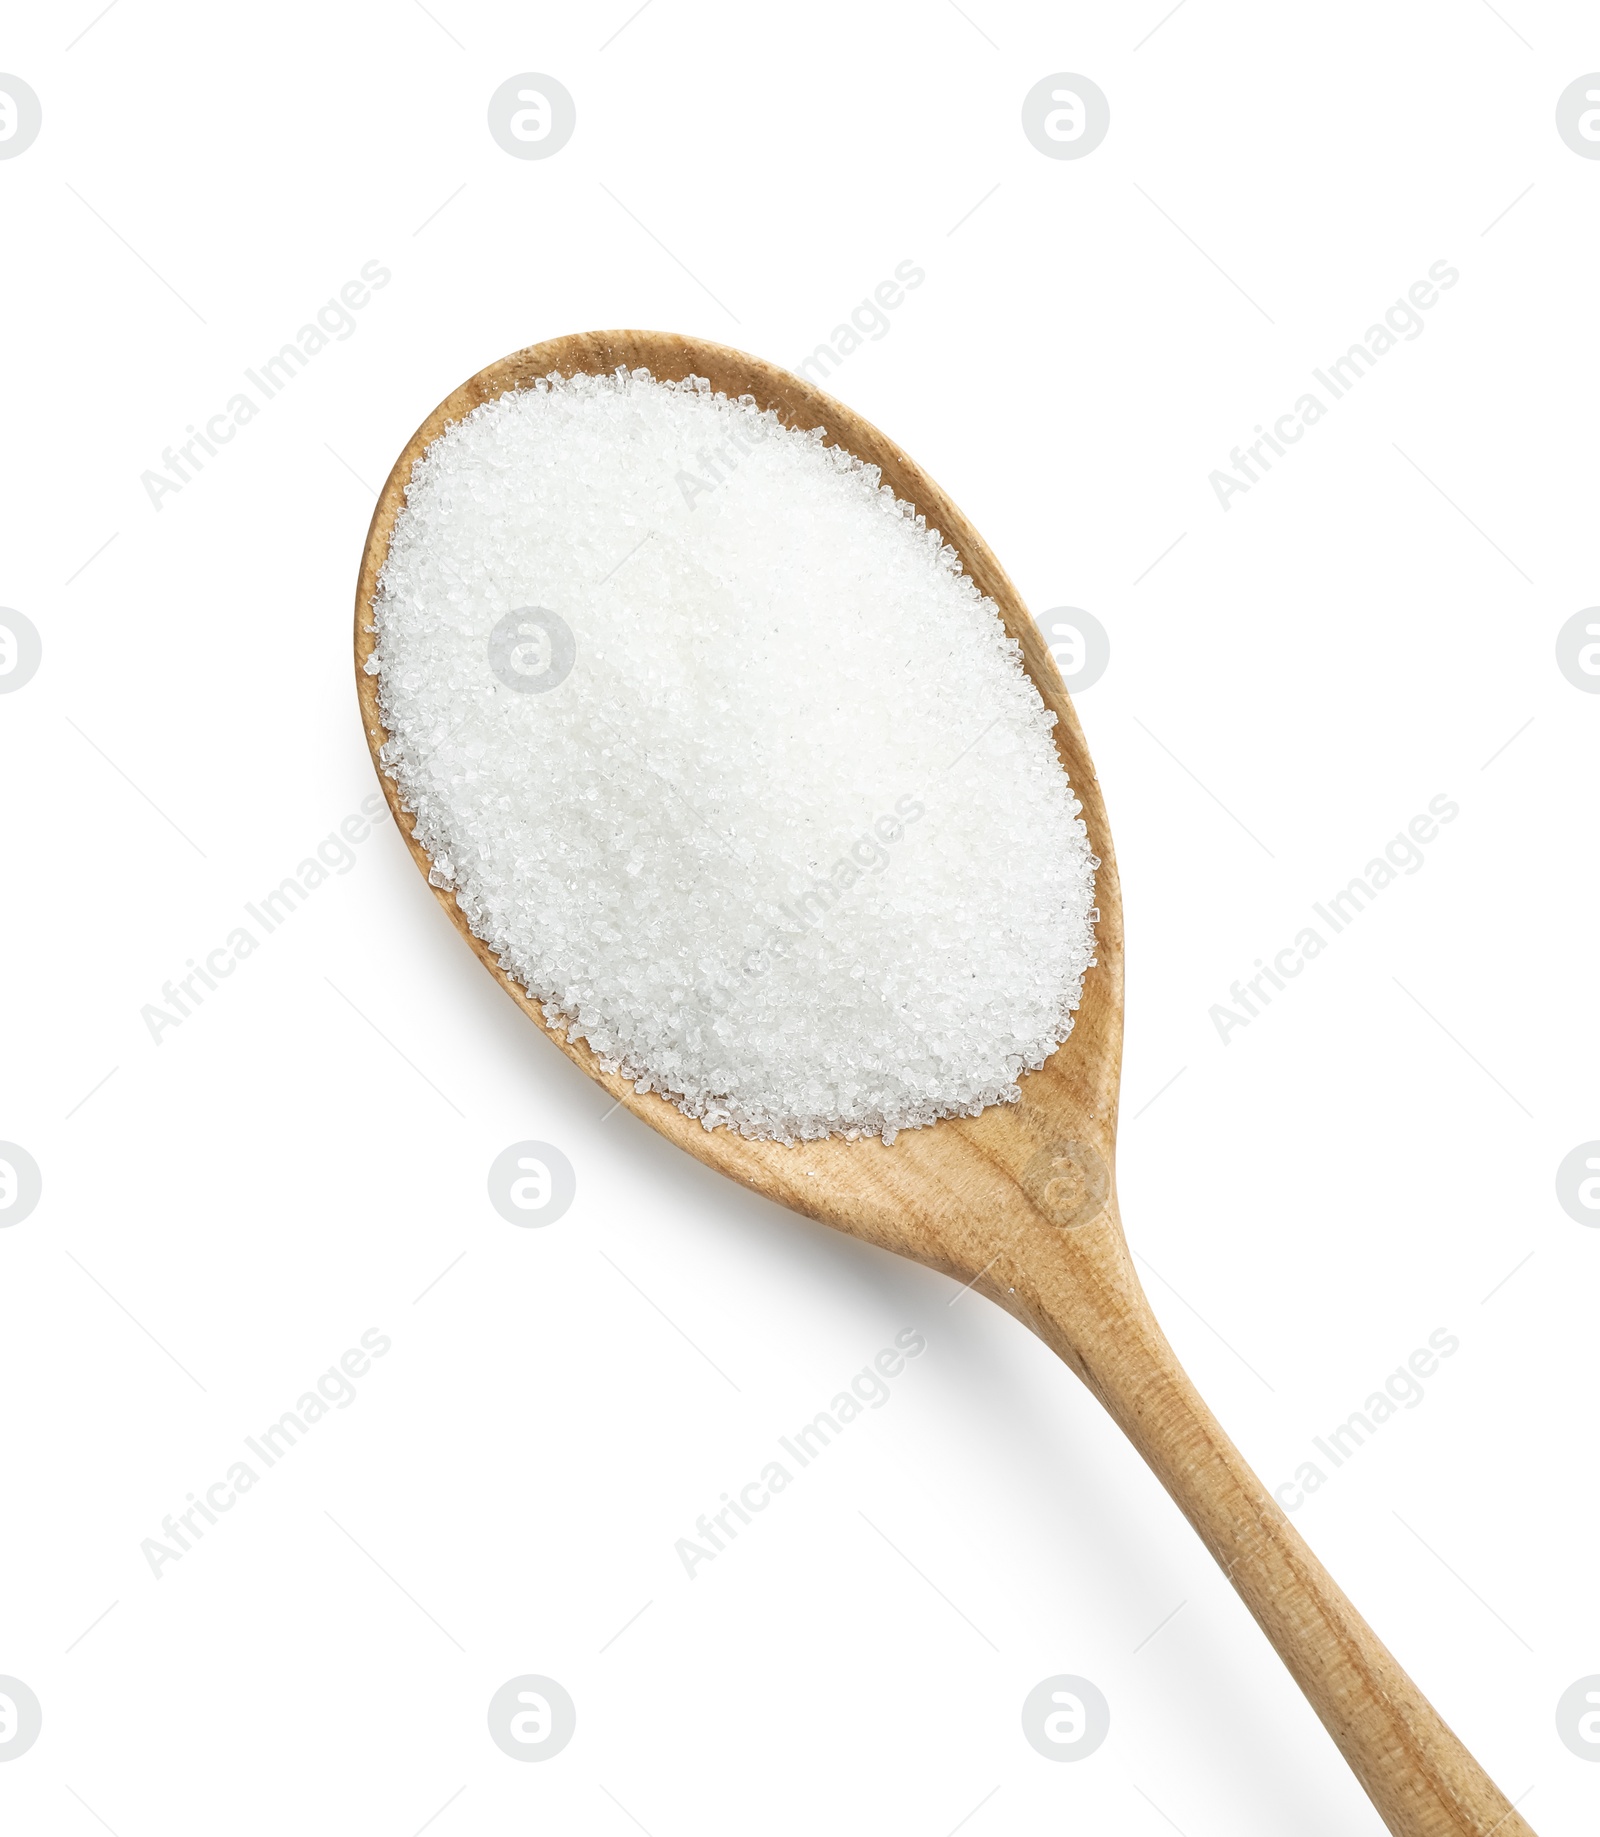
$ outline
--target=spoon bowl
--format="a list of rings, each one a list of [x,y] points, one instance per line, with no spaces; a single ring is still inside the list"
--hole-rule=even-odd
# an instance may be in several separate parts
[[[368,661],[375,647],[374,596],[415,463],[430,443],[478,406],[554,372],[598,374],[642,367],[664,382],[698,375],[729,397],[749,396],[794,429],[824,428],[826,441],[881,469],[882,481],[942,532],[980,592],[994,602],[1046,707],[1056,714],[1055,740],[1096,856],[1096,952],[1070,1038],[1020,1084],[1022,1100],[901,1132],[890,1147],[871,1137],[783,1144],[705,1128],[663,1097],[603,1068],[589,1046],[558,1031],[472,930],[449,888],[432,888],[466,942],[533,1023],[623,1106],[702,1161],[779,1203],[978,1288],[1047,1342],[1109,1410],[1201,1536],[1312,1704],[1392,1832],[1406,1837],[1532,1837],[1525,1823],[1352,1607],[1209,1413],[1164,1338],[1136,1277],[1116,1208],[1114,1161],[1123,1025],[1123,926],[1119,884],[1100,783],[1055,661],[1016,590],[977,531],[919,466],[871,424],[806,381],[759,359],[715,343],[650,331],[571,334],[519,351],[471,377],[424,420],[390,472],[369,529],[357,591],[354,649],[362,720],[391,810],[425,880],[431,867],[378,755],[387,738]]]

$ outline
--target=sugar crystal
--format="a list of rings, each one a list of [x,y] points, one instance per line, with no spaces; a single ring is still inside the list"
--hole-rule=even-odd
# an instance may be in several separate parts
[[[895,1133],[1018,1098],[1018,1081],[1067,1039],[1093,951],[1094,859],[1041,702],[993,605],[964,573],[954,549],[863,462],[696,378],[673,384],[625,371],[549,378],[480,406],[435,440],[415,466],[374,601],[384,763],[442,886],[553,1025],[588,1043],[604,1064],[712,1127],[786,1142]]]

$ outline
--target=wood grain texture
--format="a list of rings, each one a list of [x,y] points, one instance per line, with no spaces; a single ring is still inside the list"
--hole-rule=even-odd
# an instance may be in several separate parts
[[[996,603],[1047,706],[1057,714],[1056,740],[1097,856],[1097,952],[1072,1036],[1039,1071],[1021,1079],[1022,1101],[902,1133],[893,1145],[836,1139],[790,1147],[705,1129],[665,1100],[601,1069],[589,1049],[558,1034],[470,929],[450,891],[433,889],[459,932],[536,1027],[642,1120],[703,1161],[780,1203],[977,1287],[1044,1339],[1107,1407],[1201,1536],[1277,1650],[1396,1837],[1528,1837],[1530,1830],[1341,1593],[1212,1417],[1168,1347],[1137,1280],[1120,1225],[1113,1181],[1122,1037],[1123,929],[1119,882],[1100,786],[1071,703],[1047,647],[998,562],[967,519],[907,455],[861,417],[796,376],[731,348],[663,333],[614,330],[562,337],[510,355],[462,384],[419,428],[392,468],[371,523],[357,589],[355,648],[360,711],[375,761],[384,739],[375,680],[364,668],[373,648],[372,600],[415,460],[444,429],[480,404],[546,375],[645,367],[664,380],[699,374],[730,395],[749,395],[794,428],[824,427],[827,440],[882,468],[883,480],[941,530],[980,589]],[[424,877],[429,869],[390,779],[379,774],[391,809]]]

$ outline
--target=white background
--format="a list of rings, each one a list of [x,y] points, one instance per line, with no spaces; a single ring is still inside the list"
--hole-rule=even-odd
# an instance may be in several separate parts
[[[1120,1194],[1154,1303],[1197,1383],[1270,1485],[1441,1327],[1461,1348],[1295,1518],[1385,1640],[1545,1837],[1595,1827],[1600,1775],[1557,1740],[1556,1698],[1600,1665],[1593,1540],[1595,1233],[1557,1206],[1556,1164],[1600,1129],[1595,1073],[1595,699],[1557,672],[1555,632],[1593,601],[1598,163],[1557,137],[1555,97],[1600,62],[1592,9],[1540,0],[1299,9],[1201,0],[1145,7],[890,4],[532,8],[462,0],[227,9],[165,0],[13,10],[0,59],[43,99],[39,141],[0,169],[5,235],[4,601],[43,632],[41,672],[0,706],[8,901],[3,1134],[40,1162],[44,1200],[0,1240],[0,1668],[39,1694],[45,1732],[0,1778],[5,1828],[37,1833],[691,1831],[1113,1832],[1325,1837],[1380,1828],[1328,1739],[1186,1525],[1085,1391],[1013,1321],[944,1280],[764,1204],[667,1146],[539,1039],[461,945],[386,819],[339,876],[158,1047],[139,1013],[374,789],[350,679],[351,596],[374,491],[417,422],[464,377],[524,343],[597,326],[678,328],[793,365],[908,257],[928,279],[828,385],[908,448],[974,517],[1034,608],[1087,607],[1111,632],[1111,668],[1078,702],[1107,796],[1127,897],[1129,1011]],[[931,1342],[893,1392],[692,1583],[673,1546],[905,1326]],[[372,1326],[394,1341],[359,1390],[158,1582],[139,1547]],[[1207,1012],[1441,792],[1462,814],[1274,1006],[1223,1045]],[[1220,509],[1207,476],[1441,259],[1461,281],[1259,486]],[[158,512],[139,479],[372,258],[394,276],[336,342]],[[486,1735],[490,1693],[526,1672],[558,1678],[579,1707],[576,1739],[548,1765],[516,1765]],[[1051,1765],[1021,1738],[1022,1697],[1055,1672],[1088,1676],[1111,1702],[1110,1739],[1081,1764]],[[487,1203],[488,1163],[524,1137],[558,1144],[577,1168],[577,1202],[548,1230],[513,1229]],[[577,100],[577,134],[550,160],[508,158],[485,128],[489,93],[524,70],[556,75]],[[1110,97],[1111,133],[1089,158],[1047,160],[1020,131],[1022,95],[1057,71],[1086,72]]]

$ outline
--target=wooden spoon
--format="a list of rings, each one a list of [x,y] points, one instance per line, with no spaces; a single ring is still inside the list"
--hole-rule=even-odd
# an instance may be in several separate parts
[[[1054,660],[1015,589],[976,530],[925,473],[873,425],[798,377],[729,347],[663,333],[619,331],[572,335],[533,346],[491,365],[452,393],[417,430],[390,473],[369,529],[357,591],[355,649],[360,706],[375,764],[385,739],[374,678],[363,669],[374,647],[372,600],[415,461],[435,438],[475,407],[544,376],[645,366],[661,380],[700,375],[729,396],[749,395],[793,428],[824,427],[827,440],[882,468],[883,480],[941,530],[982,592],[994,600],[1046,705],[1057,713],[1056,741],[1099,859],[1097,954],[1071,1038],[1022,1083],[1022,1101],[901,1133],[893,1146],[837,1138],[791,1147],[706,1129],[665,1100],[601,1069],[590,1049],[547,1028],[541,1012],[471,931],[450,890],[433,889],[468,944],[536,1026],[621,1103],[683,1149],[773,1200],[977,1287],[1043,1338],[1098,1397],[1194,1526],[1304,1692],[1391,1831],[1405,1837],[1524,1837],[1526,1824],[1357,1613],[1210,1414],[1162,1334],[1136,1276],[1119,1222],[1113,1177],[1123,1011],[1123,930],[1118,876],[1099,782]],[[425,878],[430,864],[380,766],[389,805]]]

